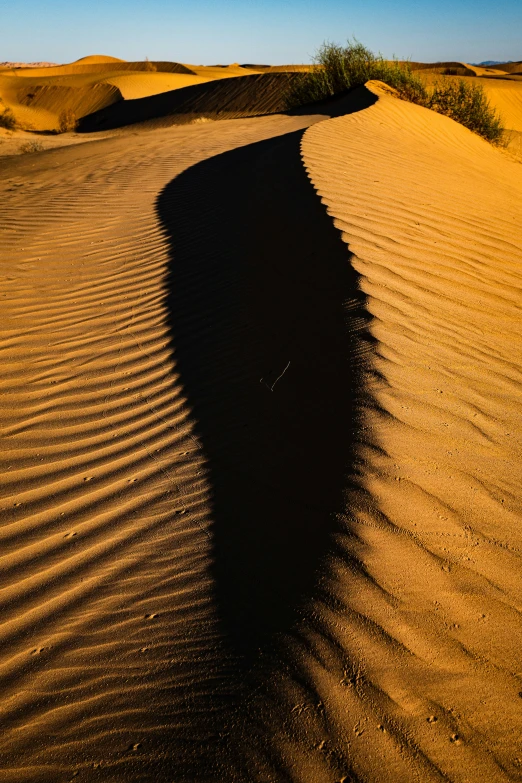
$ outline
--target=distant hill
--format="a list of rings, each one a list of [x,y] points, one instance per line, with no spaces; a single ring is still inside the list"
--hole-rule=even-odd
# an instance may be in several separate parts
[[[35,68],[55,66],[57,65],[56,63],[46,62],[33,62],[29,63],[15,62],[3,61],[5,62],[0,62],[0,68]]]
[[[489,67],[497,65],[506,64],[514,62],[515,61],[499,61],[487,60],[489,61],[485,61],[478,63],[470,63],[473,65],[487,67]]]

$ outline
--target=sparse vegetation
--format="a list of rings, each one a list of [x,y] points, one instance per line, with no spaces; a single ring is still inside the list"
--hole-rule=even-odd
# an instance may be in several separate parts
[[[484,92],[482,85],[467,82],[462,79],[455,80],[443,79],[435,83],[424,105],[455,120],[491,142],[498,144],[502,141],[504,134],[501,118],[491,106]]]
[[[42,151],[44,147],[41,142],[37,141],[29,141],[22,144],[19,149],[21,153],[32,153]]]
[[[442,70],[442,75],[459,76],[475,76],[474,72],[470,71],[471,70],[466,68],[452,67],[447,67]]]
[[[399,97],[446,115],[493,143],[501,143],[504,134],[501,118],[490,104],[480,84],[470,84],[462,79],[456,80],[442,78],[431,87],[416,73],[408,62],[387,61],[380,55],[376,55],[362,44],[354,39],[343,46],[326,41],[318,50],[311,70],[295,79],[288,95],[288,107],[292,108],[326,99],[363,85],[370,80],[379,80],[394,88]]]
[[[60,112],[58,119],[58,125],[60,133],[64,133],[69,131],[73,131],[76,129],[78,122],[76,115],[71,109],[65,109]]]
[[[317,52],[312,69],[296,79],[289,95],[289,104],[296,106],[326,99],[363,85],[370,80],[380,80],[396,89],[401,96],[408,95],[408,100],[415,96],[419,100],[425,96],[425,83],[413,72],[409,63],[387,62],[381,55],[377,55],[355,39],[348,42],[345,47],[328,42],[324,43]]]
[[[18,128],[18,123],[14,114],[10,108],[5,108],[0,114],[0,126],[8,130],[14,130]]]

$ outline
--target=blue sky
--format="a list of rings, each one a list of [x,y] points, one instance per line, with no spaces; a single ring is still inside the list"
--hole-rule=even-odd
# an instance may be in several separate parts
[[[385,55],[424,61],[457,59],[472,62],[488,59],[522,59],[522,3],[518,0],[507,0],[496,6],[489,0],[441,0],[434,2],[404,0],[392,3],[378,0],[231,0],[220,2],[206,0],[51,0],[0,0],[0,61],[44,61],[67,62],[94,53],[108,54],[129,60],[148,58],[202,64],[239,62],[278,63],[307,62],[324,39],[342,43],[353,35],[370,48]]]

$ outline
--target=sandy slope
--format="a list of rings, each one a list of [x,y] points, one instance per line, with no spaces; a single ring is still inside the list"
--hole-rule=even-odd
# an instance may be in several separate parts
[[[376,86],[331,109],[354,112],[334,119],[276,116],[139,132],[1,163],[3,300],[0,340],[3,454],[0,512],[2,618],[0,779],[14,783],[72,780],[243,783],[254,781],[406,783],[522,780],[519,739],[522,722],[520,576],[521,386],[522,348],[517,330],[521,297],[521,166],[448,119],[381,94]]]
[[[522,61],[518,61],[511,63],[505,63],[498,66],[498,69],[506,73],[511,74],[522,74]]]
[[[190,74],[164,73],[125,73],[111,75],[106,78],[106,82],[117,87],[123,99],[130,100],[149,96],[170,91],[192,85],[210,81],[211,77],[207,77]]]
[[[53,130],[58,127],[60,113],[65,110],[71,111],[78,117],[98,110],[116,101],[121,100],[122,96],[117,86],[100,79],[79,79],[69,76],[58,79],[24,78],[20,87],[20,80],[15,77],[3,76],[0,72],[0,94],[3,105],[9,107],[23,128],[39,131]]]
[[[290,80],[294,78],[293,73],[269,73],[265,74],[252,74],[235,78],[215,79],[183,88],[134,100],[115,103],[101,109],[83,118],[79,123],[78,131],[91,133],[111,130],[132,125],[137,129],[163,127],[206,119],[235,119],[284,111],[286,107],[286,94]]]
[[[1,334],[3,463],[2,468],[2,637],[0,667],[2,694],[1,777],[10,781],[67,781],[75,770],[90,780],[205,780],[218,736],[229,719],[227,707],[240,683],[232,674],[216,607],[211,572],[211,490],[205,456],[180,374],[169,312],[187,312],[175,333],[199,344],[208,327],[209,312],[190,306],[205,280],[181,269],[179,281],[168,281],[172,244],[167,233],[170,216],[191,204],[184,194],[166,193],[157,206],[161,191],[184,171],[229,149],[302,128],[310,119],[277,117],[163,131],[88,144],[3,163],[2,194],[3,301]],[[184,225],[185,252],[208,235],[216,214],[233,214],[237,197],[249,212],[249,193],[220,194],[221,175],[207,191],[216,206]],[[252,356],[255,371],[270,377],[270,357]],[[293,166],[307,183],[299,158],[299,137],[292,134]],[[270,398],[271,392],[256,379],[254,388]],[[238,172],[248,184],[250,169],[239,166]],[[224,310],[217,294],[218,320]]]
[[[338,559],[330,586],[339,604],[325,609],[320,646],[349,657],[359,673],[350,700],[359,698],[361,719],[358,725],[340,695],[323,701],[338,742],[359,725],[363,739],[352,738],[351,749],[359,775],[365,780],[497,781],[522,780],[519,738],[522,725],[520,654],[522,631],[520,580],[522,536],[520,527],[522,346],[519,333],[522,273],[520,168],[465,129],[424,109],[384,96],[369,110],[318,125],[304,134],[303,155],[307,169],[350,250],[373,320],[369,331],[376,341],[372,368],[378,373],[371,387],[360,450],[357,483],[362,491],[349,502],[343,561]],[[379,737],[378,722],[388,731],[397,749],[389,758],[364,753]],[[393,770],[392,758],[407,765],[401,773]],[[349,564],[358,562],[358,574]]]

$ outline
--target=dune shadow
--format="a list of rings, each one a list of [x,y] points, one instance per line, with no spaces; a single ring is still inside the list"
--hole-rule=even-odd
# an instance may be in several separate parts
[[[292,78],[291,74],[271,73],[273,74],[254,74],[237,77],[213,80],[139,98],[117,101],[81,118],[77,129],[78,133],[104,131],[119,128],[139,123],[152,123],[154,127],[188,123],[202,116],[215,119],[228,119],[247,116],[255,116],[284,111],[286,103],[285,93]]]
[[[170,245],[168,315],[176,362],[207,460],[212,499],[213,574],[219,615],[225,634],[238,653],[247,658],[275,634],[290,630],[301,610],[315,594],[337,525],[336,513],[345,509],[345,487],[353,471],[365,366],[371,346],[366,305],[348,249],[309,181],[300,156],[301,130],[233,150],[197,164],[173,180],[158,197],[157,211]]]

